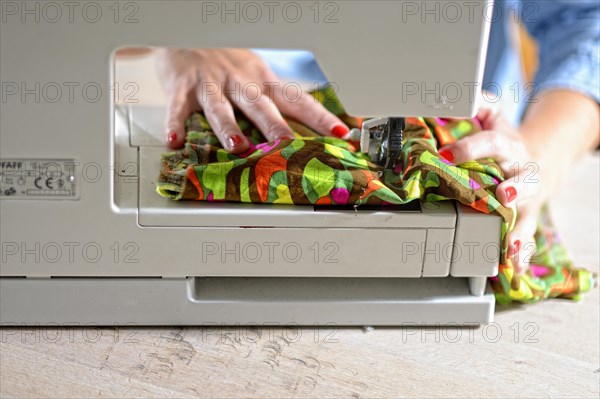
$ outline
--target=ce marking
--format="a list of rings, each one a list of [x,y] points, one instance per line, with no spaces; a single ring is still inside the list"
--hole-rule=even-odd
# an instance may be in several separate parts
[[[45,180],[45,186],[49,189],[54,189],[53,182],[54,184],[54,178],[50,177]],[[39,177],[35,179],[34,184],[38,189],[43,189],[43,188],[40,184],[42,177]]]

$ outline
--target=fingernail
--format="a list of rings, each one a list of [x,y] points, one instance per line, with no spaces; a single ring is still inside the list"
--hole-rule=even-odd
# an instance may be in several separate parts
[[[346,127],[342,125],[336,125],[336,126],[332,128],[331,133],[334,136],[340,138],[342,138],[348,134],[350,130]]]
[[[512,202],[516,197],[517,195],[517,191],[515,187],[511,186],[507,188],[506,189],[505,191],[508,202]]]
[[[509,247],[507,255],[510,259],[511,258],[516,254],[519,252],[521,245],[521,241],[517,239],[513,244]]]
[[[454,161],[454,157],[453,153],[449,150],[448,149],[444,149],[439,152],[440,156],[441,156],[450,162],[452,162]]]
[[[240,146],[243,142],[243,140],[241,136],[237,135],[232,135],[228,140],[228,144],[230,148],[234,148]]]
[[[172,131],[168,134],[167,139],[169,144],[170,143],[171,144],[176,142],[178,137],[176,131]]]

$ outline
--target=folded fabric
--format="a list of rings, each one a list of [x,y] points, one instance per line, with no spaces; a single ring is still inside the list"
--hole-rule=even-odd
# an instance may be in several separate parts
[[[503,242],[498,276],[490,279],[498,302],[533,302],[550,297],[578,299],[581,293],[590,290],[595,277],[588,270],[575,268],[569,260],[564,246],[559,242],[545,212],[536,235],[538,250],[527,273],[521,276],[515,275],[511,260],[506,257],[506,233],[513,227],[516,216],[514,209],[503,207],[494,196],[496,187],[504,178],[501,169],[492,159],[486,159],[455,165],[440,156],[437,149],[462,137],[480,131],[478,120],[448,120],[437,118],[407,118],[402,155],[395,170],[385,170],[370,161],[367,155],[357,152],[354,144],[337,138],[320,136],[307,127],[292,120],[287,120],[297,138],[266,143],[258,130],[242,115],[236,115],[239,127],[252,143],[248,152],[240,155],[230,154],[221,147],[204,115],[195,112],[186,122],[187,142],[182,150],[162,154],[163,167],[157,183],[157,192],[161,195],[176,200],[222,201],[266,204],[363,205],[405,204],[415,200],[433,201],[454,200],[483,212],[500,215],[503,219],[501,235]],[[351,127],[359,127],[361,120],[347,115],[331,89],[327,88],[311,94]]]

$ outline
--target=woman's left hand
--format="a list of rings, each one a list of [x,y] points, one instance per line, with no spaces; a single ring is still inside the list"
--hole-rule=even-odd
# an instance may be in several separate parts
[[[504,173],[506,180],[499,184],[495,194],[500,203],[506,207],[516,206],[517,212],[517,219],[514,229],[508,233],[508,251],[507,256],[513,260],[517,273],[524,273],[527,269],[531,258],[536,250],[534,238],[541,206],[541,184],[539,180],[538,165],[530,154],[520,132],[512,126],[499,111],[489,108],[485,108],[480,110],[477,116],[482,125],[482,131],[476,134],[461,139],[440,149],[438,153],[448,160],[456,164],[484,158],[492,158],[496,160]]]

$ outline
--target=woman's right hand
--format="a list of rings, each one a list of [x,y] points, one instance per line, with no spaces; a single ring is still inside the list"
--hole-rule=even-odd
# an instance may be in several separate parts
[[[185,120],[192,112],[202,110],[216,135],[225,149],[232,153],[242,153],[248,150],[249,142],[238,127],[234,115],[234,108],[241,110],[255,125],[269,142],[281,138],[294,138],[293,133],[283,118],[282,113],[303,123],[322,135],[329,136],[343,137],[350,131],[345,124],[311,96],[305,93],[298,95],[294,93],[287,96],[283,93],[284,85],[258,56],[249,49],[196,49],[190,50],[164,49],[159,52],[159,72],[168,97],[168,107],[165,125],[166,143],[173,149],[181,148],[185,142]]]
[[[495,197],[504,207],[517,207],[517,219],[513,228],[508,234],[507,240],[508,244],[507,256],[512,259],[517,273],[521,274],[525,272],[529,266],[529,262],[537,249],[534,236],[541,208],[543,204],[544,181],[538,175],[538,164],[532,155],[522,133],[510,124],[497,107],[480,109],[477,115],[482,127],[482,131],[462,138],[453,143],[440,148],[439,154],[456,165],[469,161],[487,158],[494,158],[504,173],[506,179],[498,185],[495,191]]]

